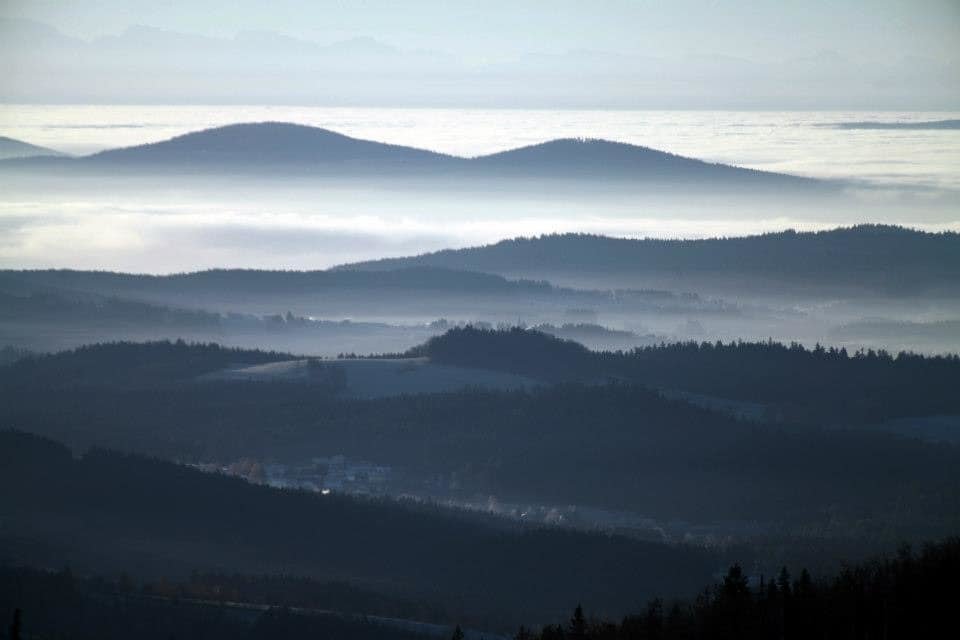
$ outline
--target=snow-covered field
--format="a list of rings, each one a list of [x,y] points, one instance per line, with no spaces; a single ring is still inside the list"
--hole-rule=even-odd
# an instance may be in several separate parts
[[[510,389],[529,388],[540,384],[536,380],[522,376],[494,371],[436,364],[425,358],[403,359],[347,359],[313,360],[322,368],[339,368],[346,376],[346,395],[369,398],[409,394],[453,391],[470,387],[479,387],[491,389]],[[203,380],[288,381],[309,383],[314,376],[307,359],[301,359],[237,368],[227,369],[203,376]]]

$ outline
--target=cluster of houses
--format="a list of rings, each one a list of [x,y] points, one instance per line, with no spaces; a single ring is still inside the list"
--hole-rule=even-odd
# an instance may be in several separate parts
[[[200,464],[195,467],[208,472],[222,473],[277,488],[308,490],[324,494],[332,492],[360,495],[386,495],[391,477],[391,467],[365,461],[349,459],[341,454],[329,457],[316,457],[303,464],[263,463],[247,459],[240,460],[227,465],[211,464]]]

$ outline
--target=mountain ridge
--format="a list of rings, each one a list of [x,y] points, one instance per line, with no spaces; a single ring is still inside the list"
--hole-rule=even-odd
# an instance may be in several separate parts
[[[458,249],[449,249],[402,258],[387,258],[338,266],[333,269],[372,270],[425,266],[493,273],[509,277],[546,278],[552,281],[551,274],[597,275],[666,273],[681,276],[723,276],[747,274],[752,278],[760,277],[805,282],[828,280],[834,283],[858,283],[893,290],[944,285],[954,289],[960,278],[960,234],[952,231],[933,233],[892,225],[856,225],[815,232],[799,232],[793,229],[751,236],[698,239],[636,239],[572,233],[513,238],[487,245]]]
[[[328,129],[283,122],[263,122],[234,124],[186,133],[163,141],[101,151],[81,159],[90,161],[107,162],[115,160],[182,161],[201,162],[231,160],[231,156],[246,155],[249,161],[296,162],[308,161],[319,162],[368,160],[377,160],[394,162],[429,161],[454,157],[426,150],[355,138]]]
[[[49,148],[29,143],[13,138],[5,136],[0,136],[0,160],[16,160],[28,158],[43,157],[64,157],[65,154]]]
[[[22,284],[45,290],[99,290],[92,283],[118,291],[144,286],[159,288],[182,288],[202,290],[221,287],[235,287],[244,291],[276,292],[281,291],[305,292],[326,291],[342,288],[365,290],[392,290],[461,291],[465,288],[475,292],[547,292],[553,287],[545,281],[511,280],[495,274],[425,266],[414,266],[392,270],[309,270],[305,271],[254,269],[214,269],[158,275],[120,272],[64,269],[0,270],[0,291]]]
[[[107,167],[133,171],[139,168],[224,171],[241,169],[300,171],[360,177],[394,172],[417,175],[439,175],[466,178],[576,178],[628,180],[652,183],[697,182],[714,185],[761,186],[822,188],[830,185],[828,181],[709,162],[623,142],[588,138],[562,138],[481,156],[461,157],[414,147],[384,143],[352,137],[328,129],[284,122],[258,122],[233,124],[186,133],[164,141],[101,151],[90,155],[56,162],[2,163],[6,167],[39,167],[46,166],[97,168]]]

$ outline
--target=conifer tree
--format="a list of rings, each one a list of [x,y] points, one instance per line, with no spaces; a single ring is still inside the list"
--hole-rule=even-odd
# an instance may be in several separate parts
[[[578,604],[570,621],[569,637],[572,638],[579,639],[586,638],[586,634],[587,626],[583,611],[582,606]]]
[[[21,624],[22,612],[20,608],[15,608],[13,616],[13,620],[9,628],[9,636],[10,640],[21,640]]]

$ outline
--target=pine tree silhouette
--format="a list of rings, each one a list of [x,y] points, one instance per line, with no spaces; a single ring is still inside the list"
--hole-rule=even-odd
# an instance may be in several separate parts
[[[578,604],[570,621],[569,638],[574,638],[579,639],[586,638],[586,622],[583,611],[582,606]]]
[[[14,611],[13,620],[9,628],[9,636],[10,640],[21,640],[22,611],[18,607]]]

